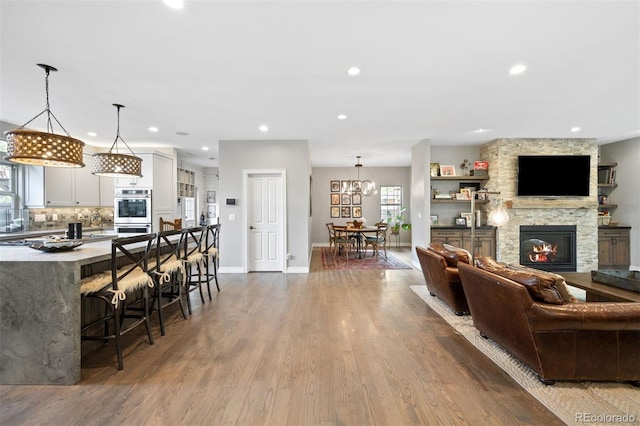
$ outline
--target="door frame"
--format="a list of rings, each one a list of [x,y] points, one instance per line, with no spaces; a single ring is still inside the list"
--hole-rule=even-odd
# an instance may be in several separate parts
[[[287,212],[286,169],[243,169],[243,198],[245,201],[243,209],[243,265],[244,273],[248,273],[249,255],[248,251],[250,246],[248,241],[249,237],[248,226],[249,207],[248,198],[248,186],[250,177],[261,175],[278,175],[281,179],[281,191],[282,195],[281,206],[282,217],[280,235],[280,246],[282,250],[280,257],[281,261],[281,267],[282,273],[286,273],[286,265],[287,261],[286,254],[288,250],[286,246],[287,238]]]

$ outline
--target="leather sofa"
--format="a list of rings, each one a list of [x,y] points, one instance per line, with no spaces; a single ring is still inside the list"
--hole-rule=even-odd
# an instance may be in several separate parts
[[[459,275],[457,266],[458,262],[464,262],[469,263],[470,259],[470,255],[466,250],[438,243],[431,243],[425,248],[416,246],[417,257],[418,257],[427,288],[431,296],[435,296],[443,301],[459,316],[469,314],[469,309]]]
[[[489,259],[477,258],[475,267],[465,264],[457,265],[474,324],[482,336],[493,340],[502,346],[534,371],[543,383],[552,384],[557,380],[629,381],[636,386],[640,385],[640,359],[637,352],[640,347],[640,303],[577,303],[567,298],[557,284],[544,272],[533,273],[504,265]]]

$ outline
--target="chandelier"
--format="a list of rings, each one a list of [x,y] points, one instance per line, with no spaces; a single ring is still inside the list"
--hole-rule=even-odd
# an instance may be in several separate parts
[[[341,192],[352,195],[355,194],[361,194],[365,196],[371,196],[376,193],[376,189],[375,182],[368,179],[360,180],[360,168],[364,167],[360,162],[361,156],[357,156],[357,163],[355,166],[357,170],[357,180],[349,181],[342,181]]]
[[[54,67],[43,64],[36,64],[45,70],[46,107],[43,111],[15,130],[6,132],[7,154],[4,159],[12,162],[50,167],[84,167],[83,158],[83,152],[84,142],[71,137],[51,111],[49,101],[49,75],[51,71],[58,71]],[[47,128],[45,132],[24,129],[28,124],[46,112],[47,114]],[[53,132],[52,117],[66,135],[60,135]]]
[[[99,153],[93,154],[93,169],[92,173],[99,176],[114,177],[142,177],[141,167],[142,159],[136,156],[120,135],[120,109],[125,107],[119,104],[113,104],[117,109],[117,130],[116,137],[111,147],[107,153]],[[123,154],[119,152],[118,141],[121,141],[131,154]]]

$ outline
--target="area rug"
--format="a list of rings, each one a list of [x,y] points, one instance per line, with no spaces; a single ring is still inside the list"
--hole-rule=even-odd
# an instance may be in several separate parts
[[[351,254],[347,259],[343,254],[337,255],[334,260],[331,250],[327,247],[321,247],[321,253],[323,268],[326,269],[412,269],[412,268],[394,257],[388,252],[386,260],[383,252],[378,257],[374,256],[373,257],[369,251],[362,259],[355,258]]]
[[[425,285],[421,286],[410,286],[412,290],[459,333],[501,368],[526,390],[563,421],[569,425],[600,424],[640,424],[640,390],[626,383],[608,382],[557,382],[552,386],[546,386],[540,382],[534,372],[492,340],[482,338],[474,327],[471,316],[456,316],[446,304],[436,297],[431,297]]]

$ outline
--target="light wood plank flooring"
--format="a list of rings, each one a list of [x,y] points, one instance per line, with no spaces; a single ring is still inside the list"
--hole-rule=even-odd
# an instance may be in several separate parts
[[[156,344],[150,347],[142,333],[125,337],[124,371],[117,371],[113,347],[104,346],[83,358],[82,381],[76,386],[0,386],[0,423],[4,425],[108,425],[394,425],[409,424],[432,425],[468,424],[479,425],[514,424],[551,425],[563,423],[450,327],[408,288],[425,282],[417,270],[323,271],[318,249],[314,250],[311,274],[250,273],[220,275],[221,292],[202,306],[194,293],[195,314],[183,321],[176,306],[168,310],[167,336],[161,337],[154,317]],[[410,248],[402,248],[399,256],[410,257]]]

